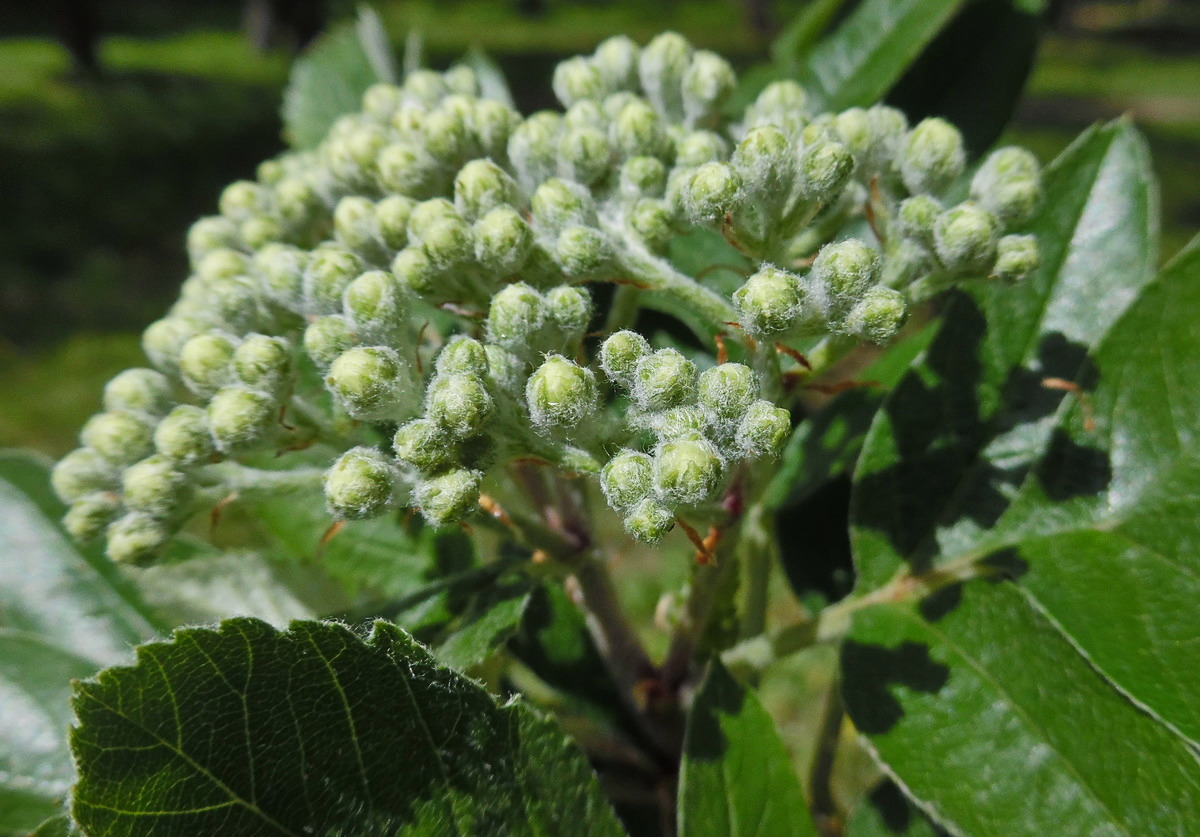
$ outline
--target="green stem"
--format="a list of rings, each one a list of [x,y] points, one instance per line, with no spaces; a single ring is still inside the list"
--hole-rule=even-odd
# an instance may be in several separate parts
[[[321,468],[309,468],[282,470],[270,470],[254,468],[235,462],[225,462],[197,468],[196,477],[205,485],[219,488],[228,493],[236,492],[244,496],[278,495],[320,489],[325,471]]]
[[[743,574],[745,594],[741,634],[744,639],[762,634],[765,628],[771,571],[778,554],[770,513],[763,503],[758,503],[748,512],[738,548]]]
[[[604,328],[605,333],[610,334],[633,326],[635,322],[642,292],[639,288],[632,285],[619,285],[615,289]]]

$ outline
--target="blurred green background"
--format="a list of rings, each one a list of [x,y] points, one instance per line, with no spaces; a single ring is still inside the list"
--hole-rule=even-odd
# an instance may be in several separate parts
[[[291,58],[324,24],[354,15],[354,4],[337,0],[213,0],[56,0],[40,4],[5,4],[0,12],[0,191],[5,209],[0,226],[0,445],[26,446],[57,456],[72,447],[76,430],[99,405],[100,387],[111,374],[141,362],[137,333],[169,304],[185,274],[184,234],[192,219],[213,211],[222,186],[252,173],[257,162],[282,150],[279,105]],[[974,68],[963,79],[996,78],[994,90],[955,84],[916,67],[897,89],[894,99],[912,113],[951,111],[957,116],[1007,114],[1006,78],[1020,81],[1038,34],[1043,35],[1023,94],[1002,140],[1021,142],[1048,162],[1089,123],[1130,112],[1150,143],[1163,195],[1163,257],[1175,252],[1200,226],[1200,2],[1176,0],[975,0],[952,31],[933,45],[939,69],[956,60]],[[472,47],[482,47],[503,66],[524,111],[552,105],[548,80],[554,63],[620,31],[642,40],[668,27],[750,69],[770,59],[771,45],[798,15],[820,3],[832,25],[852,2],[817,0],[415,0],[373,3],[398,45],[410,31],[421,33],[429,63],[443,67]],[[979,125],[975,136],[992,138],[991,126]]]

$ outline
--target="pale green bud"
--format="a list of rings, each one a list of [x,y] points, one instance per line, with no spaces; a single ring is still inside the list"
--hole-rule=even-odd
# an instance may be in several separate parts
[[[653,468],[654,485],[659,498],[668,505],[695,505],[712,497],[723,483],[725,475],[725,464],[715,446],[705,438],[686,438],[667,442],[659,446],[654,455]]]
[[[1017,281],[1026,277],[1040,266],[1040,255],[1036,237],[1031,235],[1009,235],[1001,238],[998,243],[996,261],[992,271],[994,277],[1007,281]]]
[[[411,397],[409,372],[406,363],[395,350],[387,347],[354,347],[341,354],[332,364],[325,379],[326,386],[350,416],[367,421],[394,420],[412,414],[404,402]]]
[[[685,438],[699,438],[704,436],[708,420],[703,410],[695,405],[683,405],[660,412],[651,414],[648,423],[660,442],[672,441]]]
[[[279,401],[267,395],[238,385],[230,385],[219,390],[209,402],[206,413],[213,438],[219,450],[228,453],[244,451],[258,446],[269,440],[279,424]]]
[[[470,139],[466,122],[463,115],[445,103],[426,117],[423,126],[425,141],[424,150],[436,160],[445,165],[451,165],[467,156],[470,145]]]
[[[747,111],[747,126],[773,124],[790,133],[794,133],[802,129],[807,121],[808,113],[806,91],[792,79],[773,82],[765,87]]]
[[[521,121],[520,115],[504,104],[493,100],[484,99],[476,102],[473,107],[470,120],[471,128],[483,156],[502,163],[507,157],[506,149],[513,130]]]
[[[184,345],[179,358],[179,367],[183,381],[190,390],[200,397],[208,397],[231,380],[231,362],[237,345],[234,339],[222,333],[210,332],[193,337]]]
[[[361,103],[362,110],[368,115],[381,122],[388,122],[402,102],[402,93],[399,87],[389,83],[379,82],[372,85],[364,92]]]
[[[963,203],[948,210],[940,215],[934,227],[934,244],[938,258],[951,271],[957,273],[982,273],[989,272],[995,260],[999,233],[997,218],[985,209],[970,203]]]
[[[862,299],[869,288],[878,283],[881,269],[880,257],[877,251],[857,239],[849,239],[823,246],[812,265],[811,276],[825,289],[830,316],[835,318],[843,315]]]
[[[254,268],[260,279],[262,290],[271,301],[293,312],[303,311],[303,285],[304,275],[308,262],[308,252],[292,246],[272,243],[254,256]]]
[[[411,305],[407,289],[391,273],[375,270],[362,274],[347,287],[343,297],[343,309],[353,331],[361,342],[370,344],[393,345],[403,340],[408,330]]]
[[[616,117],[611,128],[611,138],[618,155],[623,158],[635,156],[652,156],[668,159],[673,149],[673,143],[661,119],[654,109],[641,100],[634,100],[625,106]]]
[[[702,130],[692,132],[682,135],[676,144],[676,162],[678,166],[689,167],[696,167],[711,162],[725,160],[729,155],[729,145],[721,136],[710,131]]]
[[[156,519],[168,519],[177,515],[191,497],[191,487],[186,474],[178,469],[173,462],[165,457],[153,455],[130,466],[122,474],[122,498],[126,507],[133,511],[144,513]]]
[[[87,542],[99,537],[121,512],[121,501],[114,492],[97,492],[81,497],[71,504],[62,521],[64,528],[73,539],[79,542]]]
[[[601,368],[610,379],[628,389],[632,389],[635,370],[639,362],[650,354],[650,345],[643,336],[630,330],[623,330],[610,335],[601,346],[599,356]]]
[[[469,162],[461,169],[455,178],[454,184],[455,208],[465,219],[472,220],[480,218],[496,207],[504,205],[511,205],[517,201],[517,184],[506,172],[490,160],[481,159]]]
[[[673,32],[666,32],[655,37],[641,52],[639,59],[639,76],[647,97],[659,112],[673,121],[680,121],[684,115],[683,99],[681,89],[684,77],[692,58],[692,47],[683,36]]]
[[[836,115],[833,121],[834,132],[853,155],[857,163],[856,173],[862,182],[867,182],[872,175],[886,173],[891,170],[903,144],[908,127],[904,114],[894,108],[878,105],[869,109],[853,108]]]
[[[699,167],[686,182],[682,196],[684,207],[693,224],[722,224],[726,216],[740,204],[742,196],[742,180],[733,167],[726,163],[712,162]]]
[[[239,226],[239,234],[241,238],[249,248],[257,250],[271,243],[278,242],[285,238],[286,234],[283,224],[274,215],[257,215],[244,220]]]
[[[617,90],[632,90],[638,83],[637,74],[640,49],[633,40],[623,35],[617,35],[604,40],[595,50],[592,61],[610,88]]]
[[[512,396],[519,398],[523,393],[526,376],[526,363],[522,358],[498,345],[486,343],[485,347],[488,363],[488,375],[498,388]]]
[[[475,96],[479,91],[478,79],[474,71],[468,66],[461,63],[448,69],[444,74],[444,81],[451,92],[462,95]]]
[[[304,275],[304,292],[307,311],[311,314],[335,314],[340,312],[343,293],[350,282],[364,271],[365,265],[361,258],[354,253],[341,247],[326,245],[313,250]]]
[[[543,325],[547,313],[544,300],[534,289],[524,283],[514,283],[496,294],[491,301],[487,323],[487,332],[489,341],[521,354],[528,354],[530,350],[529,340]]]
[[[269,159],[260,163],[256,168],[256,178],[259,183],[270,186],[274,185],[280,181],[286,173],[287,169],[282,161],[278,159]]]
[[[457,522],[472,513],[479,503],[481,475],[478,471],[457,468],[423,482],[417,486],[414,497],[417,506],[431,525],[441,526]]]
[[[341,455],[324,475],[324,492],[327,506],[331,514],[340,519],[358,520],[376,517],[385,512],[391,504],[395,492],[397,475],[394,465],[379,450],[361,446],[352,448]]]
[[[552,88],[556,96],[565,108],[580,100],[588,99],[595,100],[601,99],[611,91],[600,69],[586,57],[576,56],[560,62],[553,72]]]
[[[71,451],[55,464],[51,473],[51,484],[56,494],[63,503],[71,504],[90,494],[113,490],[119,483],[119,473],[112,461],[91,448],[83,447]]]
[[[544,298],[548,315],[570,345],[584,337],[592,316],[592,302],[590,294],[584,288],[571,286],[558,286],[548,291]]]
[[[237,379],[248,387],[268,394],[281,395],[291,382],[293,370],[292,346],[286,339],[262,334],[252,334],[245,337],[232,356],[232,369]]]
[[[494,403],[483,380],[478,375],[464,374],[437,375],[430,384],[426,395],[425,410],[427,418],[438,426],[446,429],[457,438],[465,438],[481,430],[494,411]]]
[[[142,334],[142,347],[147,357],[154,366],[169,374],[176,374],[179,370],[179,355],[185,345],[194,337],[207,329],[204,324],[190,317],[170,316],[151,323]]]
[[[1038,162],[1031,152],[1017,147],[1006,147],[993,152],[980,167],[972,179],[970,195],[973,199],[997,216],[1003,225],[1010,226],[1022,224],[1031,219],[1041,200],[1042,192]]]
[[[390,266],[393,275],[415,295],[423,297],[437,297],[446,285],[444,272],[435,266],[426,251],[421,246],[409,246],[397,253]]]
[[[461,217],[454,216],[436,221],[423,229],[420,239],[421,246],[435,270],[446,271],[464,266],[474,259],[475,244],[471,228]]]
[[[719,111],[734,90],[737,80],[733,69],[725,59],[710,51],[700,50],[694,54],[681,82],[684,114],[687,124],[694,125],[715,121],[719,118]]]
[[[222,216],[211,216],[199,220],[190,227],[187,236],[187,248],[192,264],[198,265],[205,255],[217,249],[237,248],[241,243],[237,224],[231,220]]]
[[[397,251],[403,249],[408,243],[408,225],[411,214],[416,203],[412,198],[401,195],[391,195],[378,202],[375,206],[375,219],[378,235],[383,244],[390,250]]]
[[[449,92],[442,75],[434,71],[426,69],[417,69],[407,75],[404,80],[403,91],[406,96],[420,103],[431,106],[435,104]]]
[[[374,255],[379,248],[378,228],[375,217],[375,206],[369,199],[357,196],[346,196],[339,201],[334,212],[334,232],[338,241],[348,249],[369,256]]]
[[[601,488],[610,507],[618,511],[627,512],[649,495],[653,487],[652,468],[652,458],[646,454],[630,450],[622,450],[611,459],[602,469],[600,477]]]
[[[558,137],[562,129],[562,117],[555,113],[544,111],[532,115],[514,128],[507,143],[507,153],[525,188],[531,190],[554,173],[557,162]]]
[[[910,193],[940,193],[962,174],[966,160],[961,133],[950,123],[940,118],[927,118],[910,131],[904,143],[899,162],[899,168],[902,180]]]
[[[647,198],[638,201],[626,215],[627,224],[641,239],[648,249],[653,252],[663,252],[669,244],[675,233],[672,222],[672,215],[665,201]]]
[[[274,201],[280,218],[294,227],[300,227],[306,225],[317,215],[324,212],[324,206],[318,193],[312,184],[298,177],[284,177],[274,188]]]
[[[916,195],[901,202],[896,218],[896,225],[901,235],[918,242],[927,247],[932,247],[933,228],[938,218],[944,210],[941,204],[935,199],[927,195]]]
[[[743,456],[755,458],[775,458],[780,454],[791,431],[791,420],[788,411],[765,400],[757,400],[749,406],[738,426],[735,436],[735,443]]]
[[[598,229],[589,226],[576,225],[565,228],[559,235],[555,245],[555,259],[566,276],[578,279],[595,277],[610,261],[611,254],[606,236]]]
[[[236,277],[248,272],[250,265],[249,258],[244,254],[236,250],[223,248],[211,251],[204,256],[196,270],[197,275],[211,280],[228,279]]]
[[[219,200],[219,208],[222,215],[235,221],[241,221],[253,215],[267,212],[270,208],[270,192],[260,184],[250,181],[237,181],[224,188]]]
[[[155,558],[164,550],[170,539],[170,530],[162,523],[151,516],[140,512],[131,512],[116,520],[107,529],[106,553],[115,562],[141,565],[147,563]]]
[[[103,403],[105,411],[129,410],[137,411],[156,416],[164,414],[170,409],[172,401],[172,393],[170,381],[165,375],[154,370],[143,368],[134,368],[123,371],[114,377],[104,386]]]
[[[525,395],[532,423],[542,429],[557,428],[572,429],[597,409],[598,394],[594,373],[589,369],[580,366],[559,355],[551,355],[530,377],[527,383]]]
[[[894,289],[882,286],[877,286],[868,290],[862,299],[848,313],[843,327],[845,331],[879,344],[885,343],[895,336],[905,321],[907,308],[903,294]]]
[[[852,176],[855,166],[853,155],[844,145],[836,142],[824,141],[809,145],[801,155],[798,171],[798,179],[802,195],[808,200],[827,204],[839,196]]]
[[[789,330],[801,315],[806,296],[799,278],[795,275],[771,265],[765,265],[734,293],[733,302],[743,329],[755,338],[766,338]]]
[[[326,370],[339,356],[357,343],[347,319],[340,315],[331,315],[317,318],[309,324],[305,330],[303,341],[305,351],[319,370]]]
[[[208,423],[207,415],[204,409],[193,405],[178,405],[163,419],[154,430],[154,447],[159,455],[181,467],[189,467],[209,462],[217,451]]]
[[[738,363],[724,363],[706,370],[700,376],[698,382],[698,397],[700,405],[720,422],[727,423],[739,419],[759,395],[759,382],[757,374],[748,367]]]
[[[634,369],[632,395],[639,407],[649,410],[663,410],[692,400],[695,396],[696,378],[696,369],[693,363],[675,349],[660,349],[640,359]]]
[[[456,452],[456,442],[446,430],[428,419],[419,418],[402,425],[395,434],[393,440],[393,449],[398,459],[411,465],[423,472],[432,472],[450,465],[454,460]]]
[[[551,178],[538,187],[531,200],[531,211],[536,222],[541,226],[551,230],[560,230],[569,225],[587,224],[594,221],[596,215],[594,201],[584,186],[558,178]]]
[[[675,516],[670,510],[654,499],[647,498],[636,504],[624,519],[624,527],[631,536],[644,543],[653,544],[661,540],[675,526]]]
[[[569,130],[581,128],[590,128],[605,129],[610,120],[606,113],[602,102],[588,99],[584,99],[576,102],[569,107],[563,115],[563,125],[565,130]]]
[[[87,421],[80,433],[80,442],[85,447],[90,448],[112,463],[127,464],[137,461],[149,455],[153,450],[153,425],[151,420],[139,413],[123,410],[96,414]]]
[[[622,197],[631,200],[644,197],[661,197],[665,191],[667,176],[667,169],[660,160],[654,157],[639,156],[630,158],[622,165],[619,176],[619,190]]]
[[[516,209],[510,206],[498,206],[478,221],[474,226],[475,255],[478,262],[482,267],[501,277],[510,275],[518,270],[525,264],[534,242],[533,232],[528,223]]]
[[[734,150],[731,160],[732,167],[743,183],[751,199],[773,205],[781,205],[790,194],[795,176],[796,153],[789,139],[775,126],[760,126],[750,130]]]
[[[463,374],[482,377],[488,374],[488,356],[483,344],[473,338],[463,335],[455,335],[440,351],[434,364],[437,374],[448,376]]]
[[[419,198],[429,193],[437,182],[439,171],[439,165],[429,154],[408,142],[395,142],[383,148],[380,152],[376,162],[377,175],[380,186],[385,191]]]
[[[611,170],[612,154],[606,134],[594,127],[576,127],[568,130],[561,137],[558,148],[560,167],[566,176],[580,184],[591,185],[601,180]]]

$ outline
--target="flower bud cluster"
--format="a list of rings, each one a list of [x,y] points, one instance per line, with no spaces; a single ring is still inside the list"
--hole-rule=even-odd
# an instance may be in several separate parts
[[[66,525],[80,539],[106,534],[110,555],[143,562],[157,555],[189,515],[245,484],[224,476],[256,454],[316,445],[335,449],[322,481],[328,510],[337,519],[358,520],[411,505],[437,526],[465,519],[506,464],[529,458],[598,477],[604,494],[635,537],[656,542],[682,513],[704,509],[746,462],[776,456],[791,427],[787,411],[762,396],[779,390],[751,339],[745,364],[725,363],[702,370],[671,348],[652,351],[644,336],[620,329],[596,347],[585,338],[599,321],[589,286],[608,281],[665,298],[715,333],[733,320],[758,341],[828,334],[881,343],[895,335],[911,302],[954,281],[978,275],[1017,279],[1037,265],[1037,241],[1007,232],[1028,220],[1041,198],[1038,165],[1026,151],[1004,148],[988,158],[972,177],[966,202],[946,204],[967,166],[960,134],[941,119],[909,127],[901,112],[882,106],[833,114],[811,114],[804,90],[791,81],[770,84],[736,122],[721,114],[737,80],[728,62],[669,32],[642,46],[620,36],[558,66],[551,85],[563,108],[522,117],[506,104],[486,98],[470,68],[410,71],[400,85],[376,84],[365,93],[360,112],[339,117],[318,149],[283,154],[222,194],[217,215],[199,220],[188,233],[190,273],[169,313],[146,329],[142,344],[152,368],[127,370],[107,385],[103,408],[54,472],[54,488],[71,507]],[[716,231],[757,265],[731,298],[680,272],[668,256],[673,241],[702,229]],[[836,233],[865,214],[876,228],[878,247]]]

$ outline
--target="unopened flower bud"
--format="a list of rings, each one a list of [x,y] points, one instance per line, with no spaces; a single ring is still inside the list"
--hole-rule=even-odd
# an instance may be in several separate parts
[[[252,215],[266,212],[270,207],[270,192],[259,184],[251,181],[237,181],[224,188],[219,200],[219,207],[222,215],[235,221],[241,221]]]
[[[114,489],[119,483],[119,472],[113,461],[91,448],[84,447],[73,450],[56,463],[51,473],[51,484],[56,494],[63,503],[72,504],[87,495]]]
[[[610,507],[621,512],[627,512],[649,495],[653,486],[651,457],[646,454],[630,450],[622,450],[609,461],[601,471],[600,480],[601,488]]]
[[[231,337],[217,332],[210,332],[193,337],[182,349],[179,359],[179,366],[184,383],[199,397],[208,397],[231,380],[231,362],[237,345]]]
[[[475,220],[485,215],[497,206],[514,204],[517,199],[517,185],[510,175],[490,160],[482,159],[469,162],[458,172],[454,182],[455,205],[459,213],[467,220]]]
[[[456,452],[455,441],[445,429],[429,419],[419,418],[402,425],[395,434],[393,440],[393,449],[398,459],[411,465],[423,472],[433,472],[452,464]]]
[[[160,555],[170,540],[170,530],[163,523],[151,516],[140,512],[131,512],[116,520],[108,527],[106,550],[107,555],[116,562],[140,565],[147,563]]]
[[[556,96],[565,108],[578,101],[584,99],[599,100],[609,93],[610,89],[602,72],[592,61],[585,57],[577,56],[561,61],[556,67],[553,74],[552,88]]]
[[[489,341],[521,354],[528,354],[530,350],[529,339],[541,328],[546,316],[545,302],[539,293],[524,283],[514,283],[496,294],[491,301],[487,323],[487,332]]]
[[[303,343],[305,351],[319,370],[326,370],[338,357],[357,343],[347,319],[340,315],[331,315],[318,318],[308,325],[304,334]]]
[[[218,249],[229,248],[236,248],[240,243],[238,224],[225,216],[210,216],[199,220],[190,227],[187,236],[187,248],[192,264],[197,266],[208,253]]]
[[[894,289],[882,286],[876,286],[869,289],[858,303],[847,314],[843,328],[848,332],[878,344],[885,343],[895,336],[904,322],[907,311],[906,304],[903,294]]]
[[[951,271],[957,273],[983,273],[989,271],[995,259],[999,232],[997,220],[988,210],[971,203],[964,203],[950,209],[940,215],[934,227],[934,244],[938,258]]]
[[[551,178],[540,185],[531,200],[531,210],[536,223],[549,230],[559,231],[570,225],[587,224],[593,221],[595,217],[594,201],[583,186],[557,178]]]
[[[523,395],[526,378],[526,363],[522,358],[498,345],[490,343],[484,346],[488,362],[488,376],[500,390],[514,397],[519,397]]]
[[[805,299],[805,293],[798,276],[770,265],[765,265],[734,293],[733,302],[743,329],[755,338],[764,338],[783,333],[793,326],[801,314]]]
[[[735,88],[737,80],[733,69],[725,59],[711,51],[701,50],[694,54],[681,82],[685,122],[693,126],[717,120],[721,108]]]
[[[1001,238],[998,243],[996,261],[992,271],[993,277],[1006,281],[1020,281],[1040,267],[1040,255],[1036,237],[1031,235],[1009,235]]]
[[[664,443],[656,450],[653,465],[654,485],[660,499],[668,505],[695,505],[712,497],[720,487],[725,478],[725,464],[713,443],[701,438],[686,438]]]
[[[482,99],[474,103],[470,120],[472,131],[480,148],[481,156],[503,163],[507,157],[506,149],[513,130],[521,121],[520,115],[503,103],[488,99]]]
[[[525,263],[533,244],[533,233],[528,224],[518,211],[510,206],[497,206],[474,225],[475,255],[481,267],[503,277],[518,271]]]
[[[458,522],[475,510],[479,501],[481,474],[477,471],[458,468],[429,479],[418,485],[413,497],[417,506],[428,521],[436,527]]]
[[[947,121],[936,117],[925,119],[910,131],[904,143],[899,162],[900,177],[911,194],[928,193],[939,194],[962,174],[966,161],[961,132]]]
[[[578,279],[591,278],[603,269],[610,259],[610,253],[606,236],[600,230],[590,226],[572,225],[562,230],[555,244],[555,259],[566,276]]]
[[[596,410],[598,394],[594,375],[591,370],[576,364],[559,355],[552,355],[530,376],[526,388],[526,400],[533,425],[542,428],[573,428]]]
[[[265,394],[237,385],[230,385],[219,390],[209,402],[206,414],[213,438],[219,450],[228,453],[233,453],[252,449],[267,441],[278,426],[279,402]]]
[[[191,496],[191,488],[186,474],[177,468],[173,462],[165,457],[153,455],[130,466],[122,474],[122,498],[126,507],[133,511],[141,512],[157,519],[167,519],[175,517]]]
[[[897,228],[901,235],[928,247],[932,247],[933,228],[938,218],[944,210],[942,206],[936,199],[926,195],[916,195],[901,202],[896,218]]]
[[[312,184],[299,177],[286,177],[274,186],[274,200],[280,219],[298,229],[305,226],[325,211],[321,198]]]
[[[239,226],[239,236],[245,243],[247,247],[257,250],[271,243],[277,243],[286,237],[286,231],[280,220],[273,215],[255,215],[243,221]]]
[[[676,144],[676,164],[685,167],[697,167],[709,162],[725,160],[729,154],[728,143],[717,134],[710,131],[702,130],[690,132],[682,136]]]
[[[993,152],[984,162],[972,178],[970,197],[999,218],[1002,224],[1009,226],[1023,224],[1032,217],[1040,202],[1042,194],[1038,162],[1031,152],[1021,148],[1007,147]]]
[[[636,504],[629,512],[623,521],[626,531],[638,541],[649,544],[654,544],[661,540],[675,526],[675,517],[672,511],[654,499],[648,498]]]
[[[449,92],[444,80],[440,74],[434,71],[426,69],[419,69],[407,74],[404,80],[403,91],[409,98],[428,106],[434,105]]]
[[[425,139],[424,149],[436,160],[444,165],[452,165],[466,156],[469,148],[469,137],[466,123],[463,116],[443,103],[441,107],[428,115],[423,124]]]
[[[443,221],[461,220],[459,213],[452,202],[444,198],[434,198],[417,203],[413,208],[409,217],[408,234],[410,239],[419,242],[429,235],[432,230]]]
[[[369,344],[392,345],[403,341],[409,326],[410,302],[407,289],[391,273],[375,270],[363,274],[357,278],[346,288],[343,299],[343,309],[353,331],[361,342]]]
[[[443,76],[448,89],[453,93],[463,95],[474,96],[478,94],[479,88],[477,76],[472,68],[464,64],[458,64],[448,69]]]
[[[375,207],[372,201],[363,197],[350,195],[342,198],[338,203],[334,213],[334,230],[337,240],[348,249],[360,254],[373,255],[379,246],[378,231],[375,216]]]
[[[626,219],[628,225],[637,235],[651,252],[661,252],[667,247],[675,233],[672,224],[672,216],[664,201],[655,199],[646,198],[638,201],[627,214]]]
[[[402,102],[402,91],[395,85],[382,82],[373,84],[364,92],[361,103],[362,109],[366,114],[381,122],[387,122]]]
[[[250,261],[246,255],[233,249],[218,249],[210,252],[201,260],[196,270],[197,275],[209,280],[227,279],[239,276],[248,272]]]
[[[635,156],[651,156],[667,158],[673,149],[670,137],[658,114],[645,101],[633,100],[622,109],[612,124],[611,137],[618,155],[624,158]]]
[[[464,374],[437,375],[429,386],[425,402],[426,416],[438,426],[446,429],[457,438],[465,438],[481,430],[494,409],[494,403],[483,380],[478,375]]]
[[[683,200],[686,211],[693,223],[710,225],[722,223],[727,215],[735,209],[741,199],[742,180],[733,167],[726,163],[712,162],[704,165],[695,170],[684,187]]]
[[[325,379],[326,386],[350,416],[367,421],[397,420],[405,414],[404,401],[409,395],[409,374],[405,363],[396,351],[387,347],[354,347],[341,354],[331,365]]]
[[[842,316],[863,298],[869,288],[879,282],[880,270],[880,259],[877,251],[857,239],[848,239],[827,245],[820,250],[812,266],[811,276],[825,288],[830,314],[834,318]]]
[[[807,94],[799,84],[791,80],[780,80],[767,85],[747,111],[748,125],[772,124],[786,130],[802,127],[807,116]]]
[[[631,90],[637,85],[638,60],[640,51],[638,46],[628,36],[618,35],[604,40],[595,50],[592,61],[610,88],[616,90]]]
[[[424,248],[418,245],[411,245],[397,253],[390,266],[392,273],[398,281],[414,295],[422,297],[439,297],[446,289],[446,278],[445,271],[435,266]]]
[[[154,447],[160,456],[180,467],[190,467],[208,462],[216,451],[205,410],[194,405],[178,405],[163,419],[154,430]]]
[[[623,198],[634,199],[645,197],[661,197],[665,189],[667,177],[666,167],[658,158],[643,156],[629,158],[622,166],[619,175],[619,191]]]
[[[660,411],[694,399],[696,383],[696,369],[693,363],[675,349],[661,349],[642,358],[634,368],[632,396],[640,408]]]
[[[855,164],[853,156],[845,146],[836,142],[825,141],[815,143],[806,148],[801,157],[798,170],[798,179],[802,193],[807,200],[827,204],[838,197],[852,176]]]
[[[170,409],[172,398],[170,381],[161,373],[147,368],[133,368],[124,371],[112,378],[104,387],[103,402],[106,411],[131,410],[155,416],[162,415]]]
[[[579,183],[589,186],[598,182],[610,171],[612,160],[611,148],[605,133],[594,127],[587,126],[570,128],[562,136],[559,143],[559,156],[560,166],[566,176]]]
[[[63,526],[71,537],[78,542],[84,543],[99,537],[117,517],[121,508],[121,501],[115,492],[105,491],[85,495],[73,502],[62,520]]]
[[[601,368],[609,379],[628,389],[633,387],[634,373],[638,363],[651,352],[649,344],[643,336],[630,330],[623,330],[615,333],[608,337],[601,346],[599,355]]]
[[[657,436],[660,442],[672,441],[685,438],[695,438],[704,437],[708,419],[703,409],[695,405],[683,405],[659,412],[650,414],[649,426]]]
[[[307,312],[311,314],[334,314],[340,312],[342,296],[347,285],[365,270],[364,262],[354,253],[339,246],[325,245],[313,251],[307,266],[304,279],[304,289]]]
[[[446,271],[460,268],[470,263],[474,258],[475,244],[471,227],[458,216],[437,221],[426,228],[421,239],[421,246],[435,270]]]
[[[735,436],[735,442],[743,456],[753,458],[774,458],[780,454],[791,430],[790,416],[786,410],[766,400],[757,400],[748,407],[738,426]]]
[[[151,420],[140,413],[124,410],[96,414],[90,418],[81,431],[80,442],[85,447],[91,448],[104,458],[115,464],[128,464],[142,459],[153,451],[152,435],[153,427]]]
[[[390,505],[396,488],[396,472],[393,463],[376,449],[363,446],[352,448],[341,455],[324,475],[324,493],[329,511],[337,518],[347,520],[360,520],[380,516]]]
[[[701,405],[720,422],[730,422],[740,418],[749,406],[757,399],[759,392],[759,383],[757,375],[748,367],[738,363],[723,363],[704,371],[700,376],[698,382],[698,398]]]
[[[408,243],[407,227],[411,213],[416,203],[412,198],[401,195],[391,195],[378,202],[375,206],[375,220],[379,239],[388,250],[395,251],[403,249]]]
[[[555,113],[544,111],[532,115],[514,128],[508,141],[507,153],[525,188],[531,190],[554,173],[557,162],[558,138],[562,128],[562,117]]]
[[[414,197],[422,197],[430,192],[437,180],[439,169],[439,164],[421,149],[407,142],[395,142],[382,149],[376,161],[377,176],[380,186],[386,191]]]
[[[303,287],[304,274],[308,263],[309,254],[305,251],[288,245],[272,244],[257,253],[254,259],[254,267],[259,276],[262,288],[268,298],[274,303],[294,312],[301,312],[304,306]]]
[[[675,32],[666,32],[655,37],[641,52],[639,59],[639,77],[648,98],[659,112],[673,121],[681,121],[684,115],[681,87],[692,57],[692,47],[684,37]]]
[[[483,377],[488,373],[488,357],[484,345],[475,339],[464,335],[455,335],[440,351],[434,364],[437,374],[446,376],[462,374]]]
[[[205,325],[192,318],[177,316],[168,316],[150,324],[142,334],[142,348],[150,362],[157,368],[170,374],[177,374],[179,370],[179,357],[183,348],[191,339],[205,330]]]
[[[796,156],[792,144],[780,130],[773,126],[760,126],[750,130],[734,150],[731,163],[747,190],[753,198],[768,205],[782,205],[790,193],[795,175]]]
[[[547,292],[544,298],[548,315],[569,345],[581,340],[586,331],[592,315],[592,302],[590,294],[583,288],[572,286],[558,286]]]
[[[284,338],[252,333],[246,337],[233,353],[232,368],[237,379],[248,387],[269,394],[280,395],[290,383],[293,369],[291,344]]]

